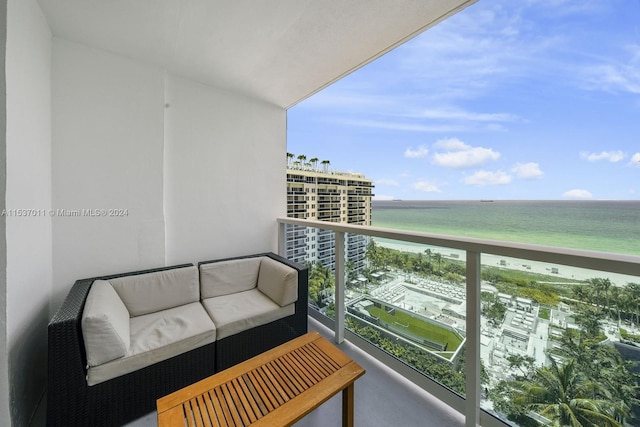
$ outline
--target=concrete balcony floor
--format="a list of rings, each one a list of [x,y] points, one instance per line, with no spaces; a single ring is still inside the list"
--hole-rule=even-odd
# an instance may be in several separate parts
[[[345,341],[339,347],[366,370],[366,374],[357,380],[355,390],[355,426],[360,427],[395,426],[416,427],[452,427],[464,425],[464,417],[460,414],[355,346]],[[338,394],[296,424],[296,427],[341,426],[341,395]],[[157,427],[156,413],[152,413],[127,425],[129,427]],[[309,317],[309,330],[316,330],[332,342],[333,332]]]

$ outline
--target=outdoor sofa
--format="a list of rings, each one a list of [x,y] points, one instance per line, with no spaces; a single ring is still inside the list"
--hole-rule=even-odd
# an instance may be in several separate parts
[[[308,270],[271,252],[247,256],[187,264],[79,280],[75,282],[62,305],[48,325],[48,369],[47,424],[53,426],[119,426],[155,410],[156,399],[263,352],[307,332]]]

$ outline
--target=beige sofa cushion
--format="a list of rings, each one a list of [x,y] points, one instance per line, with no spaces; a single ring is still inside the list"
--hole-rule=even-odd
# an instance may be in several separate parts
[[[90,386],[134,371],[194,349],[211,343],[216,340],[216,328],[203,306],[198,302],[136,317],[130,319],[130,345],[126,356],[97,366],[90,367],[88,372],[87,381]]]
[[[199,301],[200,299],[198,271],[195,266],[181,268],[129,276],[109,280],[109,281],[124,303],[132,317],[143,315]]]
[[[298,297],[298,274],[297,270],[281,262],[279,262],[268,257],[263,257],[261,261],[257,285],[258,289],[270,298],[281,307],[294,303]]]
[[[252,289],[247,291],[205,299],[202,302],[217,328],[216,336],[218,340],[245,330],[268,323],[295,313],[295,304],[290,304],[282,308],[258,289]]]
[[[261,261],[264,257],[252,257],[239,259],[209,263],[200,265],[200,272],[201,294],[202,299],[221,296],[244,291],[255,288],[257,285],[258,275]]]
[[[96,280],[92,285],[86,300],[81,322],[88,366],[96,366],[112,360],[124,357],[127,353],[130,343],[129,313],[123,302],[108,281]]]

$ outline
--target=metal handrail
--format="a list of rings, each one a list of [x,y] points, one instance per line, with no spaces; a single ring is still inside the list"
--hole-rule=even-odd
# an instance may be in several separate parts
[[[309,220],[281,217],[276,219],[279,224],[289,224],[315,228],[327,229],[340,232],[352,233],[407,242],[451,248],[466,251],[504,256],[545,262],[621,274],[636,276],[640,276],[640,256],[583,250],[513,242],[437,234],[341,223],[331,223],[315,220]]]
[[[457,395],[436,390],[439,397],[448,405],[465,414],[465,425],[470,427],[478,425],[495,426],[504,425],[504,423],[485,412],[480,411],[480,319],[481,257],[483,253],[507,257],[531,260],[632,276],[640,276],[640,256],[609,253],[503,241],[400,230],[360,225],[313,220],[279,217],[278,249],[282,256],[285,251],[285,225],[294,225],[335,231],[335,321],[334,325],[335,341],[339,343],[343,341],[345,336],[345,259],[345,233],[350,233],[420,244],[457,249],[466,252],[466,304],[467,310],[466,323],[467,351],[465,398],[463,399]]]

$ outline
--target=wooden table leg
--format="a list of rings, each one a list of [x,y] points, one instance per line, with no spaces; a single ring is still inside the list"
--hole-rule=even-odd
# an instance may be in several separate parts
[[[342,427],[354,427],[354,392],[355,384],[351,383],[343,390],[342,397]]]

